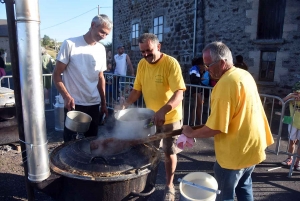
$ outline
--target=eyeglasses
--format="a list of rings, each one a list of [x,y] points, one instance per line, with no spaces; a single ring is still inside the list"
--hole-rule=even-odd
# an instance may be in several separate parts
[[[220,61],[219,59],[218,61],[216,61],[208,65],[204,64],[205,67],[208,68]]]

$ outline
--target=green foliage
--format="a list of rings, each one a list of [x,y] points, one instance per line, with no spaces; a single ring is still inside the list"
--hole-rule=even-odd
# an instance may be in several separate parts
[[[109,51],[109,50],[112,51],[112,44],[113,43],[109,42],[105,44],[101,43],[104,45],[106,50]]]
[[[42,41],[42,45],[45,47],[46,47],[50,46],[51,42],[51,40],[49,36],[45,35],[44,36]]]

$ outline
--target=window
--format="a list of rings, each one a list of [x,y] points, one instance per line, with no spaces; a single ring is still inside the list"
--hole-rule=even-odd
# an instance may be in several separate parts
[[[262,81],[274,81],[275,69],[276,60],[276,56],[277,52],[275,50],[274,52],[268,51],[262,51],[261,54],[261,60],[259,74],[259,80]]]
[[[285,10],[286,0],[260,0],[259,3],[258,25],[257,30],[257,39],[281,39],[282,37],[284,20]]]
[[[132,27],[132,46],[138,46],[139,29],[139,24],[137,23],[135,24],[133,24]]]
[[[159,16],[159,17],[154,18],[154,33],[158,38],[160,43],[161,42],[163,41],[163,16]]]

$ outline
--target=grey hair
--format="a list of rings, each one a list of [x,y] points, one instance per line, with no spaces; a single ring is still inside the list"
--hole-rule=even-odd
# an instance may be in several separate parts
[[[139,44],[140,43],[144,43],[149,40],[153,43],[155,44],[159,44],[159,41],[156,35],[152,33],[146,33],[142,34],[138,39]]]
[[[233,61],[232,54],[230,50],[223,42],[220,41],[216,41],[211,43],[207,45],[206,45],[202,52],[203,53],[208,50],[210,51],[210,54],[212,61],[225,60],[226,60],[228,64],[232,64],[233,66]]]
[[[112,22],[107,15],[103,14],[102,14],[95,16],[92,20],[92,24],[93,22],[97,25],[95,26],[104,25],[106,27],[111,30],[113,26],[113,23]]]

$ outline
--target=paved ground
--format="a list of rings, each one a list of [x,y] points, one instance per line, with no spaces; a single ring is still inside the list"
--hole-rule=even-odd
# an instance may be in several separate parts
[[[257,166],[253,174],[253,188],[255,200],[283,201],[287,200],[292,201],[300,201],[300,172],[294,171],[292,177],[288,177],[289,168],[285,167],[271,171],[267,170],[272,168],[281,167],[279,162],[285,159],[285,155],[277,155],[267,152],[267,160]],[[178,188],[178,178],[182,178],[187,174],[191,172],[206,172],[213,175],[213,165],[215,160],[214,151],[213,138],[209,139],[198,139],[195,145],[192,149],[185,150],[178,155],[178,166],[175,175],[175,183],[177,191],[176,194],[176,200],[179,200],[180,194]],[[165,180],[164,165],[163,160],[159,165],[159,171],[157,176],[156,189],[153,195],[149,197],[148,201],[157,201],[162,199]],[[284,151],[286,147],[286,141],[283,140],[281,144],[281,150]],[[270,150],[274,150],[274,146],[270,146]],[[109,125],[109,120],[106,124]],[[101,126],[100,130],[104,128]]]
[[[264,201],[300,201],[300,172],[294,171],[292,176],[290,179],[288,176],[289,169],[281,166],[279,162],[285,159],[286,155],[275,155],[271,153],[267,153],[267,160],[257,166],[253,174],[253,188],[255,200]],[[213,164],[215,160],[213,144],[213,139],[206,139],[202,140],[198,139],[195,145],[192,149],[185,150],[178,155],[178,166],[175,175],[175,185],[177,190],[176,195],[176,200],[179,200],[180,194],[178,188],[178,184],[177,179],[183,177],[188,173],[197,171],[206,172],[213,175]],[[11,171],[7,173],[0,172],[0,200],[26,200],[26,193],[24,183],[24,173],[17,172],[14,168],[19,167],[22,171],[22,166],[20,163],[20,154],[13,152],[15,164],[4,164],[7,165],[12,165]],[[62,133],[54,130],[54,116],[53,112],[46,112],[47,126],[47,133],[49,141],[49,147],[54,147],[59,145],[62,141]],[[148,201],[157,201],[162,199],[165,179],[163,160],[159,163],[159,169],[156,184],[156,191],[149,197]],[[36,200],[47,201],[53,200],[48,196],[40,192],[35,192]],[[284,139],[281,144],[281,149],[285,151],[286,142]],[[277,167],[281,167],[281,168],[271,171],[266,170]],[[9,156],[2,153],[3,156],[0,160]],[[271,149],[275,149],[272,145]]]

